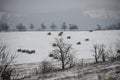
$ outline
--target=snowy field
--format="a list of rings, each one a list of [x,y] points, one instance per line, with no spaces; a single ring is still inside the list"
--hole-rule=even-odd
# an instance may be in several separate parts
[[[54,43],[56,37],[57,38],[61,38],[61,36],[58,36],[58,33],[61,31],[53,31],[51,35],[47,35],[47,34],[49,31],[43,31],[38,32],[1,32],[0,35],[0,43],[7,43],[8,46],[11,54],[17,53],[17,60],[16,58],[17,63],[23,63],[34,62],[38,62],[44,60],[49,59],[48,54],[49,56],[49,52],[51,52],[53,48],[52,47],[52,43]],[[91,50],[93,49],[93,45],[97,43],[98,44],[103,44],[109,47],[115,48],[115,44],[120,38],[120,30],[113,30],[111,31],[95,31],[91,32],[87,31],[67,31],[63,32],[62,38],[68,43],[72,44],[75,51],[75,57],[76,55],[77,59],[86,58],[93,58],[93,52]],[[29,54],[25,53],[17,52],[17,48],[18,49],[34,50],[37,51],[33,54]],[[81,45],[77,45],[76,43],[80,41],[81,43]],[[71,36],[71,39],[67,39],[67,36]],[[89,41],[86,41],[84,40],[88,38],[89,38]]]

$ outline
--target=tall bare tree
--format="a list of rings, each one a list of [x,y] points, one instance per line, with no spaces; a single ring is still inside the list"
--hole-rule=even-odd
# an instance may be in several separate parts
[[[63,70],[64,68],[65,70],[66,65],[70,65],[70,67],[71,67],[74,61],[74,57],[72,53],[73,53],[73,49],[71,44],[68,44],[64,42],[62,38],[60,39],[55,39],[55,42],[53,46],[54,50],[51,52],[49,56],[52,57],[57,60],[61,62],[62,66],[61,64]]]

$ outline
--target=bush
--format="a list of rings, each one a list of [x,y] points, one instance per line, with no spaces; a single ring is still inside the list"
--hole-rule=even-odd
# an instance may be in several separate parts
[[[47,61],[42,61],[40,65],[39,66],[40,73],[44,74],[52,71],[53,69],[53,67],[51,63]]]
[[[13,63],[14,63],[15,55],[10,55],[8,50],[7,52],[7,46],[5,44],[1,44],[0,47],[0,80],[11,80],[11,78],[13,74],[14,73],[15,73],[16,69]],[[15,75],[16,75],[17,74],[15,74]]]
[[[116,80],[116,78],[111,76],[110,76],[105,80]]]

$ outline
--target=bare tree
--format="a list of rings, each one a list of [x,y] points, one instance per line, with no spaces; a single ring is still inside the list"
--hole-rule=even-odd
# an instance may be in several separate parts
[[[1,22],[0,25],[0,31],[8,31],[9,30],[9,26],[7,22]]]
[[[65,31],[67,28],[67,26],[65,22],[63,22],[62,27],[63,30]]]
[[[57,28],[55,24],[53,22],[50,27],[53,31]]]
[[[116,59],[119,60],[120,60],[120,41],[118,40],[116,44],[117,54],[116,55]]]
[[[99,44],[99,53],[101,56],[103,62],[105,62],[108,55],[107,51],[105,49],[105,45],[101,44],[100,46]]]
[[[101,44],[94,44],[93,50],[92,50],[94,53],[94,55],[93,55],[95,59],[96,64],[100,58],[101,58],[103,62],[105,62],[108,55],[106,50],[105,49],[105,45]]]
[[[43,22],[41,25],[42,30],[44,31],[46,28],[46,27]]]
[[[20,31],[25,31],[26,29],[25,25],[24,27],[22,23],[21,23],[17,25],[16,24],[16,29]]]
[[[34,29],[34,25],[32,24],[30,24],[30,29],[33,30]]]
[[[78,28],[78,26],[74,24],[70,24],[69,30],[77,30]]]
[[[13,64],[14,63],[15,55],[13,55],[11,56],[7,50],[7,46],[5,44],[1,44],[0,47],[0,80],[11,80],[11,76],[12,76],[16,69]]]
[[[99,58],[100,58],[99,49],[99,45],[98,44],[94,44],[92,52],[93,50],[94,54],[95,55],[93,55],[95,59],[96,64],[97,63]]]
[[[100,25],[97,25],[96,31],[97,30],[101,30],[102,29]]]
[[[72,52],[73,53],[72,49],[73,51],[72,45],[70,44],[65,43],[63,40],[64,39],[55,39],[55,43],[53,43],[57,45],[53,46],[54,50],[49,54],[52,56],[49,56],[61,62],[62,69],[65,69],[66,65],[70,65],[70,67],[73,65],[74,59]]]

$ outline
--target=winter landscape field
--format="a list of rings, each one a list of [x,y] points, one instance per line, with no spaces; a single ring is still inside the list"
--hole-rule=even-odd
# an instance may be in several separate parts
[[[109,61],[101,63],[101,62],[96,64],[93,56],[94,52],[91,50],[95,49],[92,47],[96,44],[103,44],[107,47],[104,48],[108,49],[110,48],[114,51],[115,51],[113,54],[107,54],[110,55],[114,55],[116,52],[116,44],[118,44],[120,35],[120,31],[118,30],[107,30],[103,31],[95,31],[91,32],[87,31],[63,31],[63,32],[62,36],[57,35],[62,31],[31,31],[30,33],[29,31],[23,32],[1,32],[0,35],[0,43],[6,43],[9,50],[9,53],[14,55],[16,53],[17,56],[15,60],[15,63],[18,69],[19,70],[17,70],[19,74],[16,79],[12,79],[14,80],[119,80],[120,78],[120,71],[119,73],[120,67],[120,62],[118,61],[109,62]],[[60,67],[61,69],[59,62],[57,65],[57,60],[54,60],[49,57],[50,52],[53,50],[53,44],[55,41],[55,39],[61,39],[61,38],[67,43],[72,44],[72,47],[74,51],[73,54],[75,58],[75,64],[76,66],[72,68],[67,68],[64,70],[59,70]],[[58,71],[57,69],[53,71],[43,74],[39,73],[39,66],[42,61],[47,61],[51,62],[56,68],[58,65]],[[25,50],[34,50],[36,51],[32,54],[25,53],[23,52],[19,52],[18,49]],[[52,34],[50,35],[48,35],[49,32]],[[77,44],[77,42],[80,42],[80,44]],[[110,79],[108,79],[106,78],[109,77]],[[112,78],[114,78],[115,76],[115,79],[111,79]],[[67,37],[69,36],[70,38]]]
[[[49,59],[49,53],[53,50],[52,45],[54,42],[56,37],[57,38],[63,38],[67,43],[72,44],[73,48],[75,51],[75,55],[77,59],[88,58],[93,58],[93,52],[91,50],[93,49],[93,45],[96,44],[102,44],[106,45],[106,48],[112,47],[111,48],[115,49],[115,45],[119,40],[120,35],[120,31],[118,30],[109,30],[107,31],[95,31],[91,32],[87,31],[65,31],[62,36],[58,36],[58,35],[60,31],[52,31],[51,30],[51,35],[47,35],[48,32],[50,32],[50,31],[31,32],[1,32],[0,35],[0,43],[6,43],[8,46],[10,50],[10,54],[12,54],[17,53],[18,57],[17,58],[17,63],[24,63],[35,62],[39,62],[44,60]],[[17,52],[18,49],[33,50],[35,50],[35,53],[33,54],[29,54],[25,53]],[[67,36],[71,36],[71,39],[67,39]],[[85,41],[85,39],[89,39],[89,41]],[[81,44],[77,44],[77,42],[81,42]]]

